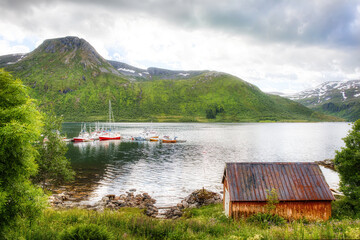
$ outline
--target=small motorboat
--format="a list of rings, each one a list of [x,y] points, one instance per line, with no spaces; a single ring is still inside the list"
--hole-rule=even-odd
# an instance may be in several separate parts
[[[176,138],[178,137],[174,137],[172,140],[169,136],[164,136],[161,140],[160,138],[160,142],[165,143],[179,143],[186,142],[186,140],[181,140]]]
[[[157,132],[155,131],[145,131],[142,133],[140,134],[146,139],[144,140],[151,141],[150,139],[155,138],[159,138],[159,136]]]
[[[173,140],[169,139],[168,139],[161,139],[161,142],[164,143],[175,143],[178,141],[174,139]]]
[[[146,139],[145,138],[141,136],[136,136],[138,137],[133,137],[132,140],[137,141],[146,141]]]
[[[168,136],[163,136],[163,137],[160,141],[163,143],[177,143],[177,137],[175,137],[172,139]]]

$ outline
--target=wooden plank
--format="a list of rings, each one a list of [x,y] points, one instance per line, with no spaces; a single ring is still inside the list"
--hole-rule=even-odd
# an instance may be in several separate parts
[[[290,202],[283,202],[279,203],[275,213],[287,219],[293,220],[298,219],[305,218],[312,221],[321,220],[328,220],[331,216],[331,201],[292,201]],[[234,218],[238,219],[242,216],[248,217],[255,213],[260,212],[264,212],[264,206],[267,204],[264,202],[234,202],[234,205],[236,205],[236,208],[234,208]]]

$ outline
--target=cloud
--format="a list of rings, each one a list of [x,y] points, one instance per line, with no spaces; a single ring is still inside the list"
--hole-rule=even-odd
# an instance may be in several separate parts
[[[8,41],[0,40],[0,55],[14,54],[19,53],[26,53],[30,51],[30,50],[27,46],[18,44],[19,45],[10,45]]]
[[[198,70],[210,69],[230,73],[254,84],[265,90],[276,88],[280,91],[298,91],[328,80],[338,80],[360,78],[359,71],[360,56],[355,52],[360,52],[360,5],[357,1],[327,0],[305,1],[265,0],[252,1],[238,0],[219,1],[211,0],[206,1],[194,0],[147,0],[141,1],[107,0],[100,1],[90,0],[32,0],[5,0],[0,11],[1,16],[0,25],[0,54],[12,53],[22,46],[32,50],[44,39],[73,35],[86,39],[105,58],[119,60],[143,68],[153,66],[173,69]]]
[[[7,0],[4,5],[6,10],[13,15],[21,14],[25,19],[34,17],[37,8],[48,10],[62,4],[66,4],[70,7],[79,7],[83,10],[77,13],[81,16],[73,18],[80,18],[84,15],[97,15],[93,10],[106,10],[107,12],[128,13],[161,19],[179,26],[192,29],[205,28],[216,28],[220,31],[224,31],[234,34],[247,34],[266,41],[284,41],[288,42],[314,44],[322,43],[338,45],[346,45],[359,46],[360,34],[359,13],[360,3],[355,0],[331,0],[303,1],[271,0],[260,0],[256,1],[238,0],[221,1],[215,0],[209,0],[205,3],[201,0],[149,0],[139,1],[117,0],[105,0],[101,1],[93,0],[65,0],[61,1],[35,0],[31,1],[23,0]]]

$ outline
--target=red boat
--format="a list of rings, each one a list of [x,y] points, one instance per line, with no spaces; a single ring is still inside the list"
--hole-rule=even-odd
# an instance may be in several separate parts
[[[85,139],[80,137],[75,137],[71,140],[74,142],[84,142]]]
[[[86,124],[82,124],[81,129],[81,130],[78,137],[75,137],[70,141],[75,142],[87,142],[94,141],[94,140],[87,131],[86,128]]]
[[[120,140],[121,138],[121,136],[112,136],[114,137],[110,136],[99,136],[99,140],[101,141],[108,140]]]

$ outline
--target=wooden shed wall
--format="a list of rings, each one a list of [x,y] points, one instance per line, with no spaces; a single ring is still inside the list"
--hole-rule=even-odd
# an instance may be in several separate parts
[[[328,220],[331,216],[331,201],[289,201],[285,202],[281,202],[277,204],[274,213],[287,219],[292,220],[298,219],[305,218],[309,220]],[[231,210],[231,216],[236,219],[243,217],[248,217],[253,214],[260,212],[266,212],[266,207],[265,209],[266,202],[231,202],[230,206]]]

